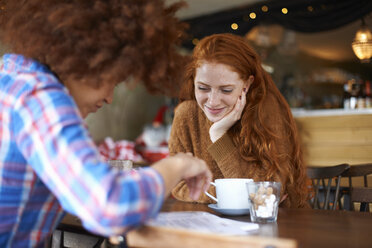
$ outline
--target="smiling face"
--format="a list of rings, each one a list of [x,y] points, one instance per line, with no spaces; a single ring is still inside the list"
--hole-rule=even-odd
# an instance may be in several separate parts
[[[204,62],[196,70],[194,84],[196,101],[207,117],[212,122],[216,122],[220,120],[229,113],[231,112],[238,98],[241,94],[244,87],[248,91],[250,83],[243,81],[237,72],[233,71],[230,67],[224,64]]]
[[[95,88],[87,84],[81,83],[80,82],[76,83],[72,82],[73,83],[67,83],[65,84],[76,103],[84,119],[90,113],[96,112],[100,108],[105,104],[111,104],[112,102],[115,85],[107,83],[103,84],[99,88]]]

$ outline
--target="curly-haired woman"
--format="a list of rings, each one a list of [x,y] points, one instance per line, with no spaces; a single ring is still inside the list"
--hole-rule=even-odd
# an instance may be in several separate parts
[[[115,85],[129,78],[142,81],[150,91],[157,91],[176,80],[182,58],[175,52],[175,46],[183,32],[183,25],[173,16],[180,4],[165,8],[162,0],[30,0],[24,1],[2,0],[0,16],[1,40],[13,53],[3,55],[0,73],[0,247],[44,247],[45,240],[57,225],[66,211],[79,217],[88,230],[105,236],[120,235],[158,213],[163,200],[180,180],[185,179],[190,187],[192,198],[198,198],[202,190],[206,189],[212,176],[205,162],[188,154],[179,154],[156,163],[151,167],[136,171],[127,172],[115,170],[102,160],[82,118],[111,101]]]
[[[230,34],[215,34],[201,40],[194,49],[192,59],[186,71],[186,81],[180,98],[181,102],[176,109],[169,145],[171,154],[179,152],[190,152],[206,161],[213,174],[213,178],[252,178],[256,181],[270,180],[282,182],[282,206],[291,207],[303,207],[307,206],[306,174],[295,123],[288,105],[268,74],[263,70],[259,57],[243,37]],[[185,201],[194,201],[188,197],[188,190],[182,181],[172,192],[177,199]],[[202,195],[197,202],[209,203],[211,201],[206,195]]]

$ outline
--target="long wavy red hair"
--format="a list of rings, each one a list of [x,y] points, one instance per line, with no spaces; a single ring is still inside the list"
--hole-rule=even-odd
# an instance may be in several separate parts
[[[241,156],[246,160],[259,166],[265,168],[265,180],[272,180],[277,174],[282,179],[286,180],[288,193],[296,199],[291,199],[291,206],[296,205],[300,207],[307,205],[307,189],[306,184],[307,178],[298,134],[295,122],[288,105],[271,78],[266,71],[262,68],[260,58],[244,37],[231,34],[216,34],[207,37],[201,40],[194,49],[191,62],[188,65],[185,75],[185,83],[180,94],[180,101],[195,99],[194,90],[194,81],[196,69],[204,62],[208,62],[221,63],[229,66],[238,73],[243,81],[248,80],[250,75],[254,75],[254,81],[250,87],[246,96],[247,102],[241,118],[229,131],[234,141],[239,147]],[[288,136],[293,147],[292,153],[290,156],[290,163],[285,165],[279,164],[280,158],[283,154],[280,154],[272,145],[278,137],[274,132],[270,130],[267,123],[265,123],[263,115],[265,110],[264,101],[269,93],[274,96],[284,114],[283,118],[284,120],[285,132]]]

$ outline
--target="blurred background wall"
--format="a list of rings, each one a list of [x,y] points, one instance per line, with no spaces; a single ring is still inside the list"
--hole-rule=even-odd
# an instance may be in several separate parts
[[[109,105],[106,105],[96,113],[89,115],[86,119],[89,129],[95,141],[100,142],[106,137],[110,137],[116,140],[135,140],[141,133],[144,126],[152,122],[159,108],[165,104],[166,98],[165,96],[155,95],[151,95],[145,90],[143,86],[139,84],[134,88],[130,88],[122,82],[115,90],[113,103]]]

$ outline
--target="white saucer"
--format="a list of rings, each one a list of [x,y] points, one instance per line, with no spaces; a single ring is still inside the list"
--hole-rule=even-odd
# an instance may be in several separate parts
[[[226,215],[245,215],[250,213],[249,208],[245,209],[224,209],[218,208],[217,204],[209,204],[208,207],[219,213]]]

